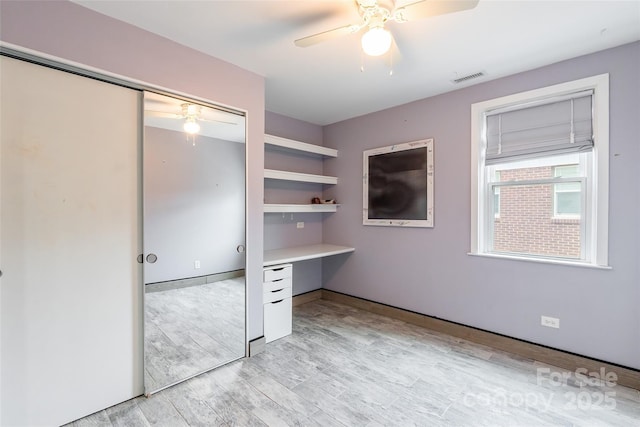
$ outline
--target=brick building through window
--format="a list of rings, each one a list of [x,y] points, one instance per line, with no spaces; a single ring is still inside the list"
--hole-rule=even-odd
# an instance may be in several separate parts
[[[581,227],[580,208],[581,190],[578,182],[548,184],[536,183],[524,184],[531,181],[557,178],[563,176],[575,176],[576,165],[529,167],[496,171],[495,178],[497,182],[507,182],[522,181],[523,185],[494,186],[494,201],[493,248],[495,252],[519,253],[566,258],[581,258]]]

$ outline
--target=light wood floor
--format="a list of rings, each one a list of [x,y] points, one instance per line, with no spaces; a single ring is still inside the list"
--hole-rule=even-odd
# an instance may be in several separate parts
[[[265,353],[231,363],[147,398],[141,397],[113,407],[76,422],[75,426],[99,425],[128,426],[158,425],[171,426],[199,425],[248,426],[507,426],[637,426],[640,419],[640,391],[614,385],[582,384],[581,378],[557,368],[520,358],[402,322],[325,300],[318,300],[294,308],[293,335],[267,344]],[[566,372],[569,378],[560,380]]]
[[[145,293],[145,391],[151,392],[232,360],[237,359],[245,354],[245,307],[244,276],[188,287]]]

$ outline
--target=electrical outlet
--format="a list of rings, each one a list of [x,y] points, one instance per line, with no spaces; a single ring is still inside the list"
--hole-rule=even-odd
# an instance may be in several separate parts
[[[194,269],[200,269],[201,266],[200,261],[201,260],[195,260],[194,263]]]
[[[557,318],[546,316],[541,316],[541,325],[546,327],[555,328],[560,328],[560,320]]]
[[[297,222],[297,224],[296,225],[298,229],[300,229],[304,228],[304,222]]]

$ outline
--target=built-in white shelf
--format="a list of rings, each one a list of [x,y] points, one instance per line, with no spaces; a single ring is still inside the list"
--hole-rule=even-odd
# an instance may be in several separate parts
[[[336,212],[339,205],[337,204],[265,204],[263,210],[266,213],[289,213],[322,212]]]
[[[302,182],[317,183],[322,184],[337,184],[338,180],[337,177],[310,174],[268,169],[264,169],[264,179],[273,179],[293,181]]]
[[[272,135],[265,134],[264,140],[265,144],[286,148],[303,152],[329,157],[337,157],[338,153],[336,149],[329,148],[280,137]]]
[[[264,252],[263,262],[264,266],[268,266],[320,258],[341,254],[354,252],[356,248],[329,244],[315,244],[317,245],[300,246],[280,249],[268,250]]]

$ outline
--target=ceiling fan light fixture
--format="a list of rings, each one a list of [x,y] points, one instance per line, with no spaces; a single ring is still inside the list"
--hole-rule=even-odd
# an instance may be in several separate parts
[[[202,108],[198,105],[189,103],[185,103],[181,105],[182,109],[182,114],[187,117],[193,116],[195,117],[199,115]]]
[[[384,54],[390,49],[392,42],[392,37],[390,32],[381,26],[376,26],[371,28],[362,36],[361,43],[364,53],[370,56],[379,56]]]
[[[200,131],[200,125],[195,121],[197,120],[193,117],[187,117],[183,126],[184,131],[191,135],[196,134]]]

